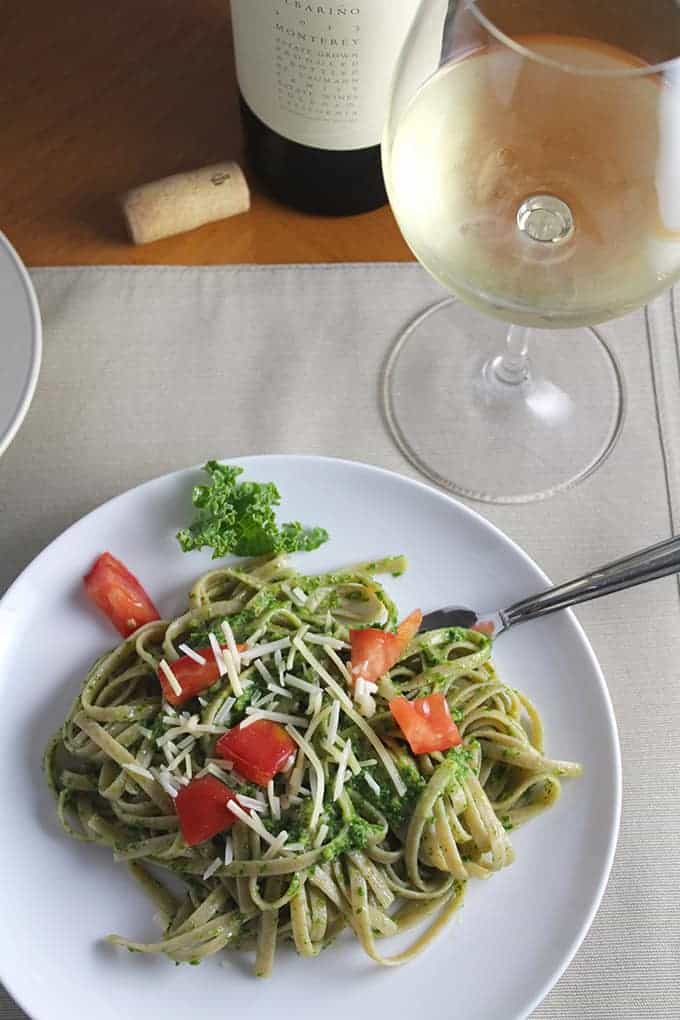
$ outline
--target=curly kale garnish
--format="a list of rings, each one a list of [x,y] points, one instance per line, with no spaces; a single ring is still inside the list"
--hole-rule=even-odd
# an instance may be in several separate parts
[[[279,526],[276,521],[275,509],[282,500],[274,483],[239,482],[238,478],[243,472],[242,468],[209,461],[204,468],[211,480],[209,484],[194,487],[192,499],[197,512],[194,520],[189,527],[178,532],[177,537],[184,552],[212,547],[214,559],[228,555],[251,556],[314,550],[329,539],[328,532],[321,528],[304,529],[300,522],[289,522]]]

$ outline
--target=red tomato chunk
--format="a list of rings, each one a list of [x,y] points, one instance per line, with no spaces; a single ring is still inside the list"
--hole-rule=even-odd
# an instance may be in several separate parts
[[[219,669],[211,647],[197,649],[196,653],[203,657],[207,661],[203,665],[188,656],[184,656],[168,664],[182,690],[181,694],[175,693],[162,670],[158,670],[158,678],[160,682],[165,700],[172,705],[180,705],[203,692],[219,679]],[[245,645],[236,645],[239,651],[245,650]]]
[[[353,679],[361,678],[370,682],[376,682],[397,663],[407,649],[408,645],[417,632],[422,622],[422,613],[415,609],[399,626],[395,634],[375,628],[350,631],[351,659]]]
[[[423,617],[422,610],[416,609],[406,618],[402,622],[397,628],[397,635],[402,644],[402,655],[406,650],[408,645],[415,636],[422,625]]]
[[[215,777],[210,775],[194,780],[180,790],[175,801],[175,806],[179,819],[182,835],[186,844],[192,846],[202,843],[230,827],[236,819],[228,808],[227,803],[235,798],[235,794]]]
[[[250,725],[237,727],[220,737],[216,745],[216,754],[233,763],[237,771],[246,779],[261,786],[265,786],[278,773],[284,770],[289,759],[297,751],[297,745],[282,726],[269,720],[260,719]]]
[[[100,556],[84,579],[86,593],[125,638],[145,624],[161,618],[158,611],[139,581],[118,559],[107,552]]]
[[[424,754],[436,751],[443,751],[463,743],[458,728],[451,718],[448,705],[443,693],[437,693],[411,701],[403,697],[398,697],[389,702],[389,707],[391,712],[414,754]]]

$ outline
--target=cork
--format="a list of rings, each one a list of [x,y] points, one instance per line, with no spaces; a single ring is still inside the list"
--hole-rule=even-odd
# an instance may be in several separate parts
[[[188,231],[207,223],[234,216],[250,209],[250,192],[242,170],[235,162],[222,162],[184,173],[174,175],[134,188],[122,196],[121,203],[131,237],[135,244],[143,244]]]

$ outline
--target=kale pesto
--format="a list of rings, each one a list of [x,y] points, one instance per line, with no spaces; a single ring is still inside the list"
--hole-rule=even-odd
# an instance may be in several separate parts
[[[143,943],[115,934],[108,941],[139,954],[161,953],[177,964],[195,965],[223,950],[252,950],[256,975],[270,974],[278,945],[290,941],[302,958],[312,959],[349,928],[374,962],[392,964],[419,952],[421,941],[396,958],[388,956],[382,938],[429,916],[426,941],[461,905],[467,878],[492,874],[512,863],[513,852],[508,833],[558,798],[561,778],[578,775],[578,765],[545,757],[526,700],[500,681],[490,661],[492,642],[481,634],[456,628],[410,635],[407,648],[395,637],[400,612],[374,573],[400,574],[404,559],[395,556],[314,577],[300,576],[282,554],[217,568],[197,580],[188,596],[191,610],[173,621],[153,621],[93,665],[63,726],[47,747],[43,765],[61,823],[68,836],[98,843],[128,868],[155,905],[163,930],[157,941]],[[186,542],[199,544],[211,537],[244,543],[254,553],[265,534],[276,543],[302,539],[295,527],[275,524],[271,490],[261,491],[216,472],[215,483],[200,495],[199,519]],[[157,678],[162,656],[171,672],[181,645],[206,650],[212,633],[224,648],[226,620],[240,649],[197,665],[185,691],[177,664],[175,704]],[[421,727],[418,741],[390,700],[398,694],[410,701],[428,697],[413,714]],[[424,708],[432,695],[446,718],[444,699],[455,724],[433,733]],[[258,519],[253,531],[227,519],[237,501]],[[369,661],[378,648],[392,649],[391,657],[370,670]],[[352,661],[359,645],[366,649],[365,664]],[[358,682],[374,675],[376,687]]]

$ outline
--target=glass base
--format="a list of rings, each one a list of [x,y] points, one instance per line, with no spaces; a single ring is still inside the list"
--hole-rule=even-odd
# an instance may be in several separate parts
[[[544,499],[579,482],[593,472],[609,454],[620,434],[624,410],[623,380],[617,361],[602,337],[591,328],[529,332],[529,372],[526,380],[512,385],[499,380],[494,366],[504,351],[508,326],[450,297],[424,313],[399,338],[388,359],[383,380],[384,408],[391,431],[404,454],[422,473],[447,490],[471,499],[494,503],[518,503]]]

